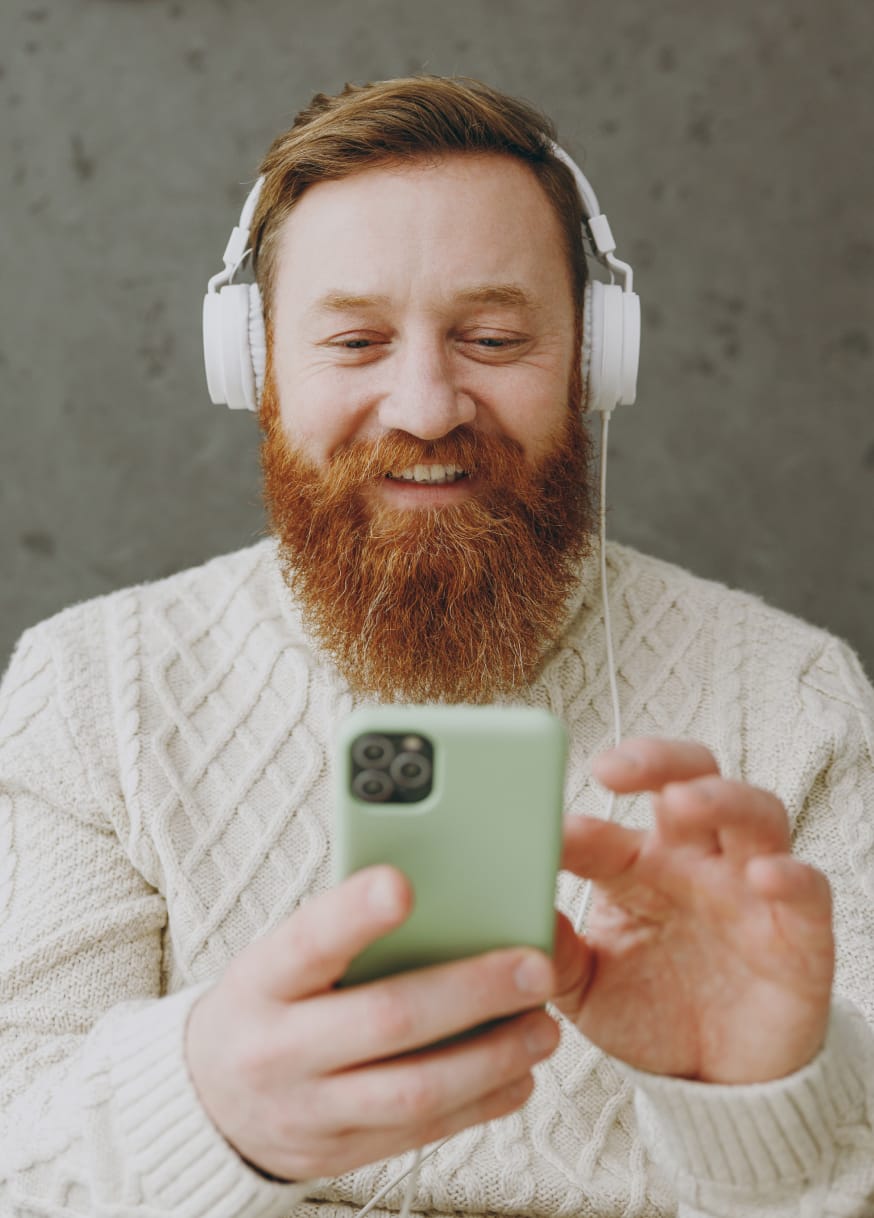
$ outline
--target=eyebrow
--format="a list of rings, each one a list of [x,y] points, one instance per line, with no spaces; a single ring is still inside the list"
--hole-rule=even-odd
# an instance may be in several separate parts
[[[454,301],[464,304],[477,304],[534,309],[537,305],[532,295],[519,285],[512,283],[486,283],[466,288],[455,294]],[[387,295],[361,295],[338,291],[330,291],[314,302],[309,312],[314,313],[322,312],[337,313],[361,311],[391,304]]]
[[[346,312],[360,310],[389,304],[389,297],[382,295],[358,295],[337,291],[332,291],[317,299],[311,308],[310,312]]]
[[[463,303],[494,305],[508,307],[534,308],[536,303],[534,297],[518,284],[510,283],[487,283],[466,289],[456,295],[456,299]]]

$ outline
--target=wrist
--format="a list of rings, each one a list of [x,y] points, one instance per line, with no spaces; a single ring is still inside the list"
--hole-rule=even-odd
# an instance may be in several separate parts
[[[302,1183],[298,1180],[293,1178],[282,1177],[271,1174],[244,1156],[234,1147],[233,1148],[243,1163],[252,1171],[261,1178],[269,1182],[281,1185],[290,1185]]]
[[[824,1047],[812,1060],[794,1073],[771,1081],[746,1084],[719,1084],[646,1073],[614,1059],[614,1064],[635,1088],[635,1108],[641,1133],[652,1157],[682,1177],[747,1191],[759,1197],[764,1189],[788,1183],[787,1164],[794,1164],[799,1178],[816,1173],[818,1161],[830,1159],[842,1127],[851,1126],[864,1116],[864,1072],[860,1076],[859,1063],[871,1059],[870,1035],[862,1017],[854,1009],[839,1003],[833,1010]]]

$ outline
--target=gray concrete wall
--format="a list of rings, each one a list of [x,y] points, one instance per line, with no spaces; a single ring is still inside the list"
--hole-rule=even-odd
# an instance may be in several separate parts
[[[645,339],[639,405],[613,420],[610,529],[615,537],[767,598],[850,639],[874,670],[874,417],[871,394],[874,264],[872,74],[874,7],[862,0],[736,0],[730,5],[677,0],[446,0],[434,5],[404,0],[4,0],[0,13],[0,373],[4,422],[0,442],[0,668],[21,629],[73,601],[173,571],[249,542],[262,530],[255,421],[210,407],[201,373],[200,302],[262,151],[314,91],[419,70],[476,75],[535,102],[557,119],[562,140],[589,171],[644,298]]]

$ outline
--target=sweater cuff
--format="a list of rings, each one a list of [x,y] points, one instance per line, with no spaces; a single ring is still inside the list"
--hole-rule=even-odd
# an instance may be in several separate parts
[[[138,1009],[128,1008],[113,1043],[110,1084],[118,1119],[118,1135],[147,1198],[160,1209],[190,1218],[284,1218],[317,1182],[313,1181],[289,1184],[273,1182],[250,1167],[223,1138],[203,1108],[188,1072],[184,1054],[185,1026],[193,1004],[209,986],[191,987]]]
[[[636,1089],[635,1106],[640,1130],[652,1158],[668,1170],[707,1183],[754,1191],[777,1186],[800,1185],[816,1176],[820,1165],[833,1157],[838,1128],[862,1119],[864,1107],[863,1085],[859,1076],[859,1060],[870,1053],[860,1042],[859,1016],[851,1008],[834,1005],[823,1050],[805,1067],[793,1074],[768,1083],[741,1085],[709,1084],[650,1074],[616,1063]]]

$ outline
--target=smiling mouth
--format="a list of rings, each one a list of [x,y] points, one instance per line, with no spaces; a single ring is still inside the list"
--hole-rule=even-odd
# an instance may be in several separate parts
[[[467,471],[455,464],[418,464],[402,470],[388,472],[385,476],[389,479],[409,483],[429,485],[444,485],[452,483],[469,476]]]

